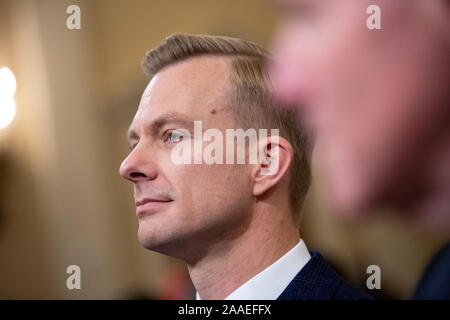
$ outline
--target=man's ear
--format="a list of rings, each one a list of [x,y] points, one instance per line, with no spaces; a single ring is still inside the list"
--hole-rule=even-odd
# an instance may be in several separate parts
[[[252,175],[254,184],[253,189],[253,196],[260,196],[278,184],[282,178],[286,175],[293,160],[293,149],[290,143],[285,139],[279,136],[270,136],[265,139],[259,139],[259,147],[260,155],[258,164],[254,168]]]

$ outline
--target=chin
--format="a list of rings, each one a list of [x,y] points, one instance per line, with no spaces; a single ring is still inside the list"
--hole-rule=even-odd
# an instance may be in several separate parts
[[[378,185],[369,177],[355,176],[345,175],[341,175],[338,177],[330,177],[330,180],[336,180],[330,183],[331,185],[328,193],[332,208],[338,212],[343,218],[354,218],[365,215],[367,213],[384,205],[380,185]]]
[[[409,222],[411,226],[421,232],[448,236],[448,232],[450,231],[450,201],[447,196],[440,197],[435,195],[432,196],[416,199],[416,201],[409,201],[403,204],[400,208],[404,213],[403,217]]]
[[[141,222],[139,226],[138,235],[138,241],[145,249],[163,254],[169,256],[176,258],[182,258],[182,253],[186,242],[182,240],[182,235],[179,231],[178,233],[173,231],[157,229],[153,228],[152,225],[146,226],[145,222]]]
[[[364,215],[365,212],[372,209],[370,204],[360,197],[350,196],[341,192],[337,192],[334,196],[333,194],[331,202],[332,207],[338,214],[344,218],[355,218]]]
[[[173,251],[169,249],[171,246],[169,241],[163,241],[162,239],[158,239],[150,238],[146,236],[142,236],[138,235],[139,242],[145,249],[156,252],[166,255],[171,256],[173,256],[172,252]]]
[[[148,224],[144,221],[140,221],[139,223],[138,234],[138,240],[141,245],[145,248],[149,250],[156,251],[155,249],[163,245],[165,241],[164,240],[162,236],[162,235],[157,234],[158,232],[152,226],[152,224]]]

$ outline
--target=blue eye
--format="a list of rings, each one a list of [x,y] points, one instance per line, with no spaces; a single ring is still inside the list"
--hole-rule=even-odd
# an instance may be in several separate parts
[[[168,137],[168,141],[171,142],[178,142],[182,140],[182,136],[179,134],[175,132],[169,132]]]

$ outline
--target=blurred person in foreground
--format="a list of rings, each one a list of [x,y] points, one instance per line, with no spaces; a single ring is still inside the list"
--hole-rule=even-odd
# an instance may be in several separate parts
[[[392,207],[406,213],[409,221],[423,229],[448,233],[450,224],[450,0],[384,0],[372,1],[350,0],[337,1],[317,0],[275,0],[284,13],[273,43],[275,57],[271,72],[276,93],[284,103],[296,105],[307,125],[316,137],[317,158],[325,174],[324,193],[340,216],[355,218],[373,209],[384,207]],[[414,298],[450,298],[450,244],[443,247],[430,264],[417,288]],[[366,11],[370,5],[377,5],[381,13],[381,29],[368,29],[366,22],[370,15]]]
[[[120,167],[120,175],[133,183],[139,224],[138,239],[145,248],[185,261],[198,299],[368,299],[367,295],[341,279],[324,260],[318,252],[309,251],[299,234],[298,223],[299,213],[311,181],[309,144],[293,109],[276,107],[267,87],[266,54],[259,46],[243,40],[216,36],[178,34],[170,36],[159,46],[148,52],[142,65],[151,79],[144,93],[128,134],[132,150]],[[205,138],[210,130],[218,130],[224,138],[228,129],[279,129],[279,136],[269,135],[264,139],[248,140],[244,164],[219,163],[225,156],[219,145],[238,149],[235,139],[218,144],[214,152],[217,161],[213,163],[177,164],[172,159],[175,148],[187,148],[188,160],[207,151],[213,138]],[[249,162],[248,157],[253,147],[265,150],[264,161]],[[195,121],[202,121],[202,137],[195,137]],[[200,149],[195,150],[195,143],[200,143]]]

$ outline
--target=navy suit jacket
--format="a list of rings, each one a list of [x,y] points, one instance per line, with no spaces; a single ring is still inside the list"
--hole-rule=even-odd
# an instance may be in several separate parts
[[[450,300],[450,242],[441,248],[437,254],[433,258],[427,267],[416,289],[413,299],[422,299],[426,300],[430,299],[445,300]]]
[[[278,300],[366,300],[373,298],[346,282],[340,277],[322,257],[319,252],[314,251],[310,251],[311,258],[290,283],[278,298]]]

